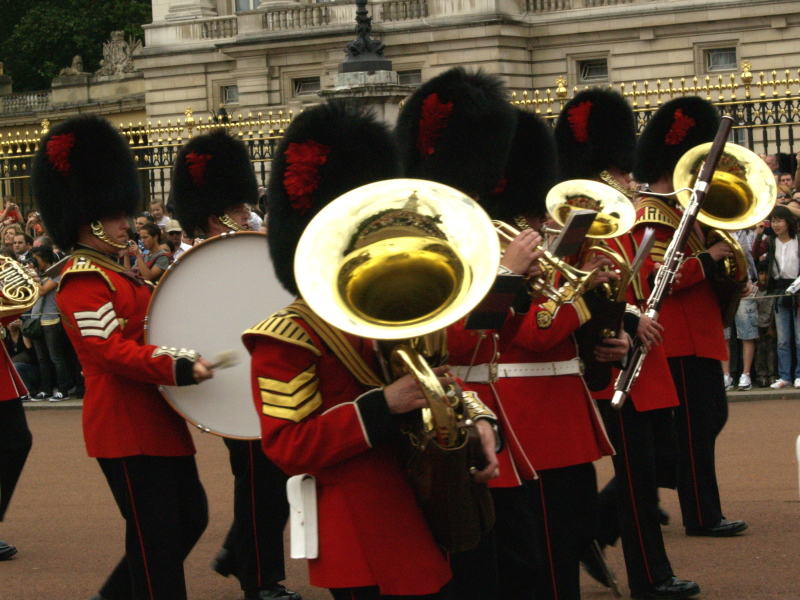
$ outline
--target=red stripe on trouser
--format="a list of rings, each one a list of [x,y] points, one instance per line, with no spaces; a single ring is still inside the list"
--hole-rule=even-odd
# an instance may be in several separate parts
[[[263,586],[262,578],[260,553],[258,541],[257,520],[256,510],[254,474],[255,466],[253,452],[253,443],[248,444],[250,466],[249,473],[250,473],[251,499],[251,515],[252,521],[254,546],[256,555],[257,573],[257,582],[259,587]]]
[[[555,600],[559,599],[555,571],[553,562],[552,549],[550,539],[545,498],[544,495],[542,478],[540,476],[539,480],[540,494],[542,506],[543,518],[548,555],[548,559],[550,568],[552,584]]]
[[[628,458],[628,451],[622,412],[618,411],[620,426],[620,431],[622,443],[624,449],[625,465],[627,473],[628,485],[635,522],[639,539],[639,543],[648,579],[651,584],[654,583],[649,568],[649,564],[646,551],[636,506],[636,498],[632,483],[630,464]]]
[[[688,404],[689,401],[686,386],[686,378],[684,368],[684,361],[680,358],[681,373],[684,403],[684,410],[686,419],[687,437],[689,449],[689,454],[692,473],[692,477],[697,511],[698,521],[702,527],[703,522],[699,496],[699,490],[695,465],[693,445],[691,421]]]
[[[141,528],[139,524],[138,516],[134,500],[132,487],[128,472],[126,460],[123,457],[122,463],[130,500],[132,514],[142,552],[142,559],[151,600],[154,596],[144,544]]]

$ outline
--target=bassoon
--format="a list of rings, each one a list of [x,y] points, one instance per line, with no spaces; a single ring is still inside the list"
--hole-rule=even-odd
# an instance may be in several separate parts
[[[662,266],[656,273],[652,290],[648,299],[644,315],[657,321],[662,304],[669,294],[684,257],[684,249],[695,224],[697,217],[707,193],[715,170],[719,161],[734,121],[730,116],[724,116],[705,161],[701,167],[692,190],[691,200],[686,207],[681,220],[673,238],[665,253]],[[621,409],[640,372],[648,351],[638,336],[633,345],[626,368],[620,372],[615,385],[615,391],[611,402],[612,408]]]

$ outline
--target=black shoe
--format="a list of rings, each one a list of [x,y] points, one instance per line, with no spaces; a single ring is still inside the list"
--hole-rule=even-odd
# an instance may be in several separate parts
[[[282,585],[277,583],[268,588],[254,591],[245,591],[245,600],[302,600],[301,595],[287,589]]]
[[[0,561],[9,560],[18,552],[15,546],[5,543],[7,542],[0,541]]]
[[[589,576],[605,587],[611,587],[611,585],[600,561],[598,556],[590,549],[583,553],[583,555],[580,562]],[[602,554],[602,549],[600,551]]]
[[[681,580],[673,576],[665,582],[661,584],[637,593],[632,593],[633,600],[657,600],[661,599],[678,600],[691,597],[700,593],[700,586],[694,582]]]
[[[749,526],[743,521],[739,520],[731,521],[723,517],[716,526],[703,528],[686,528],[686,535],[691,536],[720,537],[732,537],[746,530]]]
[[[236,564],[233,553],[223,547],[217,554],[214,560],[211,564],[211,568],[222,576],[227,577],[235,572]]]
[[[661,526],[667,526],[670,521],[670,517],[668,513],[664,509],[659,506],[658,509],[658,520]]]

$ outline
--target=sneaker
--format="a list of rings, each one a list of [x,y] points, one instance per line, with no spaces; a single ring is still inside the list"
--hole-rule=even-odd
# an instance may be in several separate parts
[[[46,392],[39,392],[31,398],[31,401],[35,402],[40,401],[47,400],[49,396]]]
[[[738,391],[747,391],[751,389],[752,385],[751,378],[749,374],[742,374],[739,379],[738,386]],[[797,384],[799,380],[795,381],[795,387],[799,387]]]
[[[729,375],[731,374],[724,374],[724,383],[725,389],[726,391],[730,391],[734,390],[734,383],[733,378]]]
[[[781,389],[790,385],[792,384],[788,381],[780,378],[773,383],[769,386],[773,389]]]
[[[55,391],[52,396],[48,398],[49,403],[50,402],[58,402],[62,401],[66,399],[64,395],[59,391]]]
[[[794,388],[800,388],[800,378],[796,378],[794,381]]]

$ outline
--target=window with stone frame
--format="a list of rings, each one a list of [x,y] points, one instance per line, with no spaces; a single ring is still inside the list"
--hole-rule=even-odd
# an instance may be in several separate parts
[[[608,64],[607,58],[592,58],[577,61],[577,69],[578,81],[581,83],[588,83],[608,81],[609,77]]]
[[[706,72],[712,72],[736,70],[738,68],[737,53],[736,47],[721,47],[719,48],[708,48],[704,50],[705,58],[705,66]]]

